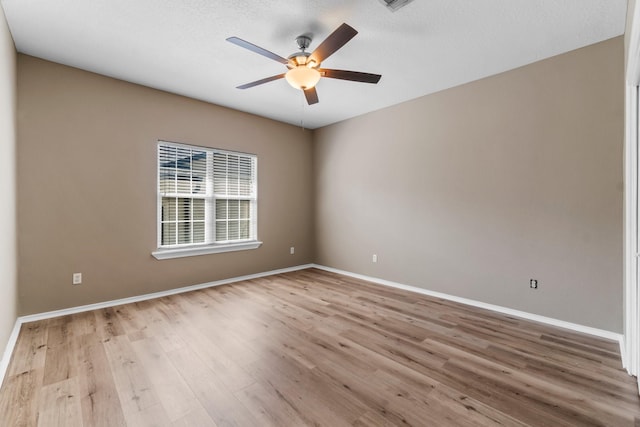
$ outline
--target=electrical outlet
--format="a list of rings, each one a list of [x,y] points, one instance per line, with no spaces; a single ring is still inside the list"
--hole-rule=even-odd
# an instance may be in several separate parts
[[[72,284],[74,285],[78,285],[82,283],[82,273],[73,273],[72,280]]]
[[[378,259],[377,254],[373,254],[372,258],[372,262],[375,263],[377,263]]]
[[[290,253],[291,255],[295,254],[295,247],[291,246],[293,247],[290,247]]]
[[[536,279],[530,279],[530,288],[533,289],[537,289],[538,287],[538,280]]]

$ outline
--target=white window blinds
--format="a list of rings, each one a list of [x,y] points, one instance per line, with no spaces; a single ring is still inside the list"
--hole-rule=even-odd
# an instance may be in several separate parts
[[[159,247],[170,247],[255,240],[257,235],[257,160],[255,155],[160,142],[158,146],[158,159]]]
[[[251,235],[253,213],[251,200],[255,197],[255,168],[256,164],[255,157],[237,154],[215,152],[213,156],[213,184],[216,201],[216,214],[215,235],[216,241],[229,241],[249,239]]]

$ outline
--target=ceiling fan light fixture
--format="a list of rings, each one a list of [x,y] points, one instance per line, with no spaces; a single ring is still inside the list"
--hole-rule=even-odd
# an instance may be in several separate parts
[[[308,67],[303,64],[291,69],[285,74],[285,78],[291,86],[297,89],[304,90],[312,88],[317,84],[320,79],[321,75],[317,69]]]
[[[320,43],[318,47],[311,53],[305,52],[311,42],[310,35],[297,36],[296,41],[300,50],[285,58],[258,46],[234,36],[227,38],[227,41],[283,64],[288,68],[287,72],[251,82],[237,87],[239,89],[246,89],[284,78],[292,87],[303,91],[308,105],[318,104],[318,97],[315,87],[320,79],[324,77],[357,82],[377,84],[382,75],[354,71],[327,69],[319,68],[322,62],[342,47],[357,34],[356,30],[344,22]],[[387,2],[398,0],[380,0]],[[408,2],[412,0],[401,0]]]

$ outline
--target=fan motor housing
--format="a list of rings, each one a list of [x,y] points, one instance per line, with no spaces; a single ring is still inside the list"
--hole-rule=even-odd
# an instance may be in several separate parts
[[[306,66],[310,68],[316,68],[321,64],[317,63],[312,64],[308,63],[308,59],[311,54],[305,51],[310,45],[312,39],[309,36],[301,35],[296,38],[296,41],[300,49],[300,52],[295,52],[288,56],[289,64],[288,62],[287,66],[290,70],[299,66]]]
[[[294,68],[298,66],[302,66],[306,65],[311,68],[315,68],[320,64],[308,64],[308,60],[310,53],[302,51],[303,52],[296,52],[288,56],[289,61],[291,61],[287,65],[288,68]]]

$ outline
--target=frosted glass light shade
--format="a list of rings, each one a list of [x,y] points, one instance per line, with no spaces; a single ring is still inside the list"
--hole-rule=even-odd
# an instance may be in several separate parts
[[[285,74],[285,78],[290,85],[295,88],[303,90],[312,88],[317,84],[321,76],[319,71],[315,69],[302,65],[291,69]]]

